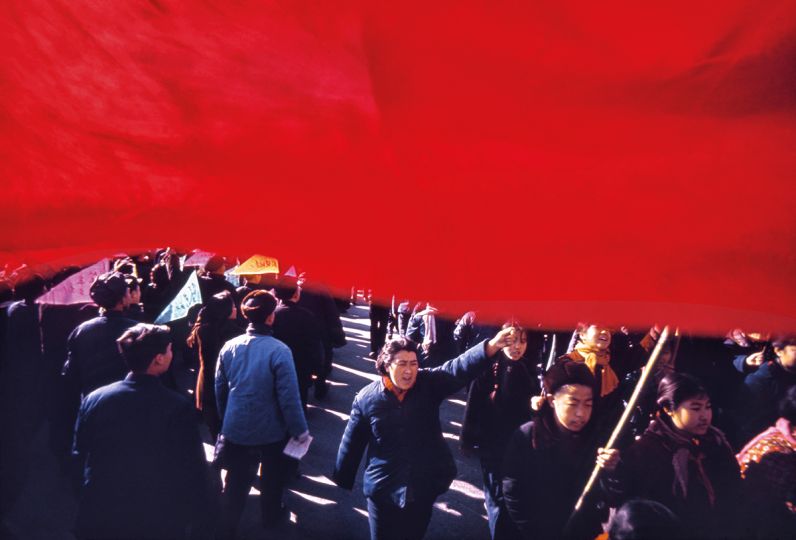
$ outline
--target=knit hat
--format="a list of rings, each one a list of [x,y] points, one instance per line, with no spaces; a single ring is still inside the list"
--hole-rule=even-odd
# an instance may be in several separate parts
[[[585,364],[566,359],[561,359],[548,369],[544,376],[543,383],[545,391],[549,395],[553,395],[561,386],[577,384],[594,388],[595,380],[589,369]]]
[[[277,305],[276,298],[270,292],[263,290],[255,290],[248,294],[243,300],[241,304],[241,310],[245,318],[253,323],[263,323],[274,311]]]
[[[107,309],[111,309],[119,303],[125,296],[128,289],[128,285],[124,275],[119,272],[108,272],[98,276],[92,284],[89,293],[93,301],[99,306]]]

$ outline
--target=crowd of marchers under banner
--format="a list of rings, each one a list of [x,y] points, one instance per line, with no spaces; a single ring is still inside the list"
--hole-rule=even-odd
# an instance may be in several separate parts
[[[453,321],[427,303],[395,298],[388,304],[379,303],[364,289],[370,309],[371,358],[375,360],[376,378],[356,393],[331,476],[340,489],[351,489],[364,460],[363,484],[371,539],[420,539],[426,535],[435,500],[448,490],[456,474],[455,459],[442,433],[438,409],[446,398],[465,388],[467,397],[459,439],[461,452],[478,457],[483,475],[484,503],[491,539],[796,538],[796,335],[771,335],[757,329],[731,329],[722,337],[694,336],[655,327],[640,333],[589,321],[567,330],[543,329],[507,315],[503,324],[487,324],[473,311]],[[72,480],[80,504],[73,530],[76,538],[235,538],[251,485],[258,481],[262,526],[275,527],[289,516],[282,498],[286,483],[300,471],[299,461],[285,454],[286,447],[306,449],[314,426],[305,419],[308,399],[324,400],[336,350],[347,343],[340,318],[359,294],[333,294],[301,272],[229,275],[232,262],[215,254],[194,270],[172,249],[119,257],[89,285],[90,303],[48,306],[36,299],[82,270],[76,266],[42,274],[26,266],[0,273],[0,417],[0,513],[14,505],[32,465],[27,448],[46,418],[48,447]],[[175,320],[154,324],[197,270],[201,301]],[[173,358],[196,367],[195,391],[188,397],[177,388]],[[605,447],[641,377],[647,380],[615,445]],[[212,461],[205,459],[200,432],[201,423],[216,445]],[[641,374],[654,349],[657,361],[649,374]],[[583,489],[595,470],[597,480],[587,492]]]

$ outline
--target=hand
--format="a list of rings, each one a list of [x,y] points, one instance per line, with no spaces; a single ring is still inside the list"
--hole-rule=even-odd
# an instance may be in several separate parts
[[[295,438],[298,442],[303,444],[304,443],[308,440],[310,436],[310,432],[307,430],[301,434],[296,437]]]
[[[611,472],[615,470],[620,460],[620,452],[616,449],[612,449],[598,448],[597,463],[599,467],[609,472]]]
[[[745,362],[747,366],[752,367],[759,367],[763,362],[764,356],[762,351],[760,351],[749,355],[746,357]]]
[[[530,404],[531,408],[535,411],[540,411],[541,407],[545,400],[546,399],[542,396],[533,396],[532,398],[531,396]]]
[[[654,326],[650,328],[649,333],[650,337],[656,342],[658,341],[662,332],[662,330],[657,323]]]
[[[514,342],[516,331],[513,327],[510,327],[502,330],[486,344],[486,352],[489,357],[493,356],[503,348],[509,346]]]

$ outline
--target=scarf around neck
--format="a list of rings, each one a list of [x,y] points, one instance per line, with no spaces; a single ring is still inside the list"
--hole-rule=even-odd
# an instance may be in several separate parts
[[[596,349],[582,343],[576,345],[575,350],[580,356],[593,375],[595,376],[596,366],[603,366],[601,381],[600,396],[603,397],[609,394],[615,390],[619,384],[618,377],[610,365],[610,351]]]
[[[663,439],[664,448],[672,452],[672,462],[674,473],[674,478],[672,488],[672,494],[687,499],[688,495],[689,471],[689,463],[693,462],[698,474],[698,480],[705,488],[711,508],[715,505],[715,492],[709,477],[704,469],[703,462],[706,457],[704,446],[709,445],[727,448],[730,453],[730,446],[722,432],[711,425],[706,434],[701,436],[692,435],[677,429],[673,426],[658,413],[647,429],[647,432],[652,433]]]

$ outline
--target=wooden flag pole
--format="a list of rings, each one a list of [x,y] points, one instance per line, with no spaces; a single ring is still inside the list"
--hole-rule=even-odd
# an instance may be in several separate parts
[[[632,413],[635,406],[648,378],[652,372],[662,349],[669,336],[669,328],[667,325],[663,330],[651,355],[642,373],[631,397],[621,417],[604,448],[609,450],[615,445]],[[573,514],[579,511],[587,494],[590,492],[600,473],[601,469],[599,465],[595,465],[591,475],[575,506]]]

